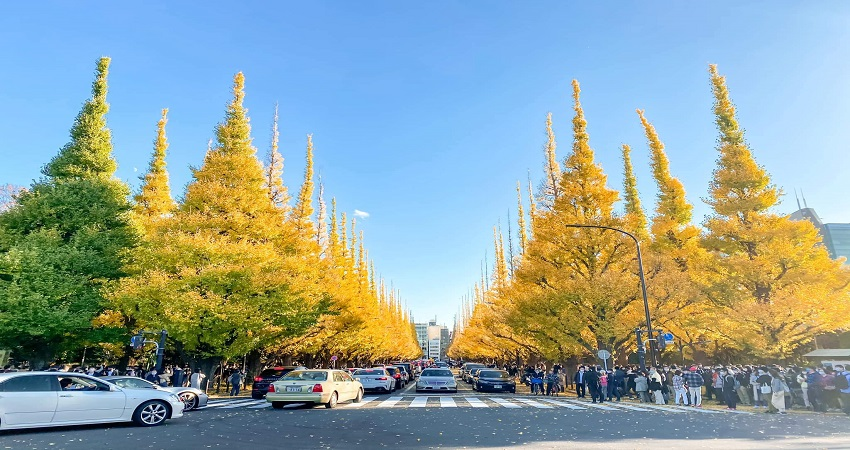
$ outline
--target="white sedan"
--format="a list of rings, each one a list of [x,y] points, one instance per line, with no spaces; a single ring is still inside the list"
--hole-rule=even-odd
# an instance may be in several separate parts
[[[266,396],[266,401],[271,402],[273,409],[280,409],[289,403],[305,403],[324,404],[326,408],[334,408],[338,402],[350,400],[354,403],[358,403],[362,400],[364,391],[363,386],[360,382],[353,379],[348,372],[340,370],[296,370],[288,373],[277,381],[272,383]]]
[[[365,390],[378,390],[390,393],[395,389],[396,380],[383,368],[373,368],[371,369],[359,369],[352,373],[353,378],[360,382]]]
[[[127,389],[157,389],[172,393],[178,396],[184,403],[184,412],[205,407],[207,406],[209,397],[204,391],[196,388],[180,386],[166,387],[162,387],[141,378],[128,376],[108,376],[101,379]]]
[[[141,426],[155,426],[164,423],[166,419],[183,417],[184,404],[178,396],[168,392],[157,390],[124,389],[116,385],[84,374],[60,372],[15,372],[0,374],[0,430],[43,427],[122,422],[132,421]]]
[[[416,383],[416,392],[430,391],[443,392],[457,392],[457,382],[453,374],[449,369],[430,368],[423,370]]]

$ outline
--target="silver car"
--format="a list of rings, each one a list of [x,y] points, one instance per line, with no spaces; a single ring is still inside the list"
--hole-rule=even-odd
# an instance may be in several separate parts
[[[416,383],[416,392],[457,392],[457,382],[453,374],[449,369],[430,368],[423,371]]]
[[[161,387],[152,383],[137,377],[125,376],[111,376],[101,378],[126,389],[157,389],[172,393],[178,396],[184,404],[184,411],[187,411],[207,406],[208,401],[208,395],[202,390],[189,387]]]

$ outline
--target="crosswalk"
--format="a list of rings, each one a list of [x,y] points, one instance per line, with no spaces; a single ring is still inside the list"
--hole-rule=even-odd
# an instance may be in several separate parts
[[[646,404],[645,403],[607,402],[602,404],[561,397],[511,397],[459,396],[414,396],[398,395],[396,396],[367,396],[359,403],[342,403],[337,406],[342,409],[431,408],[480,408],[503,409],[560,409],[576,411],[585,411],[589,410],[630,413],[660,411],[672,413],[721,414],[728,411],[691,408],[683,406]],[[257,410],[272,407],[266,400],[243,399],[223,399],[221,400],[211,400],[204,409],[234,410],[239,409]],[[284,408],[300,408],[304,404],[291,404]],[[730,411],[739,413],[748,414],[742,411]]]

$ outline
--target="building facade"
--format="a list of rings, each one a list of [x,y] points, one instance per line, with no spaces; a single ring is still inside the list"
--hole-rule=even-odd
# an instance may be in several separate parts
[[[426,323],[416,323],[415,326],[417,337],[423,358],[437,360],[443,360],[447,359],[447,351],[451,342],[451,336],[448,328],[444,325],[438,325],[435,319]]]
[[[791,220],[807,220],[813,223],[818,230],[823,240],[823,243],[827,250],[831,258],[836,259],[844,257],[846,265],[850,260],[850,224],[840,223],[823,223],[813,208],[804,207],[799,209],[790,215]]]

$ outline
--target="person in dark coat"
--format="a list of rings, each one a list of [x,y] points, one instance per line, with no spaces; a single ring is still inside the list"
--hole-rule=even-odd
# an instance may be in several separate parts
[[[585,373],[585,379],[587,387],[590,392],[591,397],[593,403],[597,403],[597,398],[600,404],[604,402],[604,394],[600,390],[600,376],[598,372],[596,367],[591,366],[588,372]]]
[[[578,370],[574,376],[574,381],[576,388],[577,398],[585,398],[586,394],[586,377],[587,373],[585,370],[585,366],[580,366]]]
[[[723,383],[722,390],[727,406],[727,410],[736,410],[737,399],[738,401],[735,385],[736,380],[734,374],[731,370],[721,369],[720,373]]]

